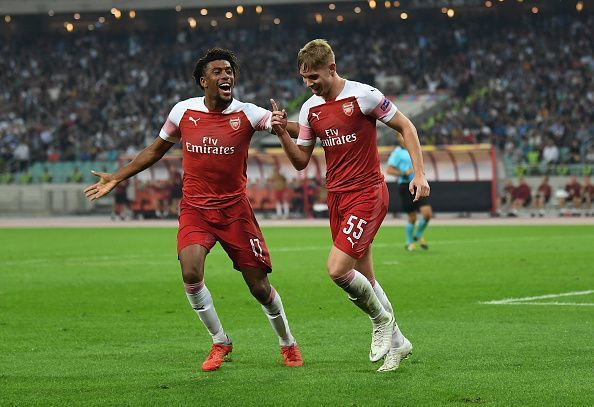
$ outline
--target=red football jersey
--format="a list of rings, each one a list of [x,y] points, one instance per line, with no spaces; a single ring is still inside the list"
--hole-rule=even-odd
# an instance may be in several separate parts
[[[387,123],[396,113],[398,109],[380,91],[368,85],[347,80],[343,89],[335,100],[327,101],[315,94],[303,104],[299,118],[300,131],[297,145],[313,145],[316,141],[316,137],[320,139],[325,152],[327,167],[326,179],[328,192],[342,192],[359,190],[382,182],[384,177],[381,171],[376,139],[376,119]]]
[[[182,203],[199,208],[222,208],[237,202],[246,192],[247,170],[247,158],[250,141],[256,130],[271,130],[271,112],[252,104],[233,100],[230,106],[223,112],[209,112],[202,97],[186,99],[176,104],[171,111],[160,133],[160,137],[169,142],[182,142],[182,159],[183,175],[182,188],[183,194]]]

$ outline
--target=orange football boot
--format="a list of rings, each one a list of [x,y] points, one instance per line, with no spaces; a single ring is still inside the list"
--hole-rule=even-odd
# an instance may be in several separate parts
[[[303,361],[301,353],[299,348],[296,343],[289,346],[281,346],[281,354],[283,357],[283,361],[285,366],[294,367],[298,367],[303,365]]]
[[[218,344],[213,344],[210,352],[208,356],[202,365],[202,371],[213,371],[218,369],[222,364],[226,355],[232,352],[232,345]]]

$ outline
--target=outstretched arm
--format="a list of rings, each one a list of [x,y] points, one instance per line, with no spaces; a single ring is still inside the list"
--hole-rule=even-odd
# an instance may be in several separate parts
[[[414,202],[423,197],[429,196],[430,188],[425,177],[423,160],[421,148],[416,129],[410,120],[398,110],[396,113],[386,124],[403,135],[405,145],[410,155],[412,161],[414,173],[414,177],[409,186],[409,191],[415,195]]]
[[[99,178],[98,182],[85,188],[84,192],[87,198],[92,201],[102,197],[107,194],[121,182],[148,168],[161,159],[163,155],[175,144],[164,140],[160,137],[157,137],[154,142],[143,150],[129,163],[122,167],[112,174],[93,171],[91,173]]]
[[[279,111],[276,102],[271,98],[271,103],[273,112],[271,121],[273,130],[278,137],[287,156],[293,165],[298,170],[303,170],[308,164],[314,149],[315,145],[307,146],[300,146],[294,143],[292,137],[294,131],[298,137],[298,124],[293,122],[287,123],[285,110]],[[289,127],[293,127],[290,135],[288,131]]]

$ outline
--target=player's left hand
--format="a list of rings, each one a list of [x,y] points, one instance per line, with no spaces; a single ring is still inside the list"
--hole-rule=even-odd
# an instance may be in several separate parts
[[[412,195],[416,195],[412,202],[416,202],[420,199],[424,197],[428,197],[430,193],[430,188],[428,183],[424,176],[415,176],[409,185],[409,190]]]
[[[271,104],[272,108],[272,115],[271,122],[274,132],[278,135],[286,130],[288,121],[287,118],[287,114],[285,109],[279,110],[279,109],[274,99],[270,99]]]

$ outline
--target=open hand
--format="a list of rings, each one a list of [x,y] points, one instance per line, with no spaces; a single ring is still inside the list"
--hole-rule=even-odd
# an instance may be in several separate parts
[[[91,173],[99,178],[98,182],[85,188],[84,192],[87,198],[91,201],[95,200],[109,193],[119,182],[113,178],[112,174],[106,173],[101,172],[91,171]]]

